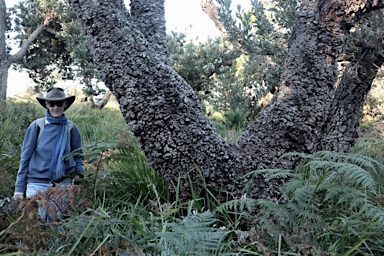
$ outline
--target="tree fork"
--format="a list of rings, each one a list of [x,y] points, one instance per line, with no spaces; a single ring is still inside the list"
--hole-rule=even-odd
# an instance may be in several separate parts
[[[332,1],[304,1],[298,12],[297,20],[289,45],[289,51],[280,85],[272,100],[245,132],[237,145],[228,144],[219,136],[202,110],[191,88],[173,69],[167,62],[167,50],[159,46],[164,45],[160,35],[165,35],[164,2],[156,0],[144,0],[147,11],[158,10],[146,16],[146,24],[158,24],[149,28],[145,27],[140,19],[143,14],[135,13],[136,8],[132,8],[129,16],[122,0],[114,1],[90,0],[69,0],[78,15],[78,19],[84,30],[95,61],[107,86],[118,99],[123,116],[139,142],[149,162],[161,175],[172,189],[180,179],[181,196],[187,196],[190,188],[190,178],[193,183],[205,181],[209,187],[217,190],[224,189],[238,198],[246,192],[247,183],[251,182],[249,197],[279,199],[280,180],[266,183],[261,176],[251,180],[244,179],[245,174],[256,169],[281,167],[290,168],[294,167],[294,161],[278,161],[280,156],[288,152],[315,152],[325,135],[323,129],[334,96],[337,73],[337,61],[345,46],[347,28],[346,24],[353,24],[356,16],[362,15],[361,8],[367,10],[376,8],[371,1],[364,6],[358,1],[344,1],[348,4],[338,6],[336,11]],[[342,8],[348,8],[348,14],[351,18],[342,16]],[[150,29],[150,35],[146,29]]]

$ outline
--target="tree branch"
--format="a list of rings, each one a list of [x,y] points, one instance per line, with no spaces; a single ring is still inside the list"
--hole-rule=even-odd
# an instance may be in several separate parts
[[[242,49],[245,47],[241,44],[240,40],[236,40],[232,39],[230,35],[226,29],[223,23],[219,21],[219,15],[217,10],[217,6],[214,4],[213,0],[201,0],[201,7],[202,9],[214,23],[217,28],[218,28],[222,35],[234,45]]]
[[[131,0],[130,7],[131,15],[142,33],[147,41],[154,49],[154,51],[163,62],[171,66],[171,62],[169,58],[169,54],[166,37],[166,30],[164,14],[165,13],[164,6],[164,1],[152,0],[143,1],[137,0]]]
[[[22,44],[19,50],[19,51],[12,55],[10,55],[9,59],[12,63],[16,62],[25,56],[26,53],[28,49],[42,32],[46,29],[45,21],[38,26]]]

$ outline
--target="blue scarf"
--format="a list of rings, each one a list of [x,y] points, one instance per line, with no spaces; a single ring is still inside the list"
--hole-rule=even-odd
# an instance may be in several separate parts
[[[46,121],[51,124],[58,125],[59,127],[57,132],[54,146],[52,150],[52,155],[49,169],[52,179],[55,180],[65,175],[65,167],[63,157],[66,147],[68,143],[68,119],[64,113],[60,118],[56,118],[51,116],[47,109],[46,116]]]

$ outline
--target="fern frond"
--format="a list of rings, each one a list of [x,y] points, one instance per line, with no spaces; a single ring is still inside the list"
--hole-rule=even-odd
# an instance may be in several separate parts
[[[338,183],[343,184],[354,187],[358,187],[364,190],[367,190],[375,194],[376,188],[376,182],[373,177],[371,173],[361,167],[354,164],[347,163],[343,162],[344,163],[338,163],[328,162],[328,166],[331,170],[326,181],[329,184],[337,182]],[[315,165],[318,163],[314,163]]]
[[[242,212],[246,211],[250,213],[251,213],[254,208],[256,204],[256,200],[251,198],[240,198],[242,199],[231,200],[223,203],[219,205],[216,209],[216,211],[223,213],[224,212],[230,212],[228,211],[237,212]]]
[[[157,246],[161,253],[165,253],[167,255],[199,255],[206,256],[214,254],[218,250],[220,241],[226,236],[226,232],[220,230],[211,226],[217,221],[211,212],[207,211],[202,213],[198,213],[179,219],[175,219],[175,221],[171,223],[167,223],[162,232],[155,233],[159,236],[159,242]]]
[[[269,218],[274,217],[274,218],[284,220],[288,218],[288,213],[285,208],[284,205],[273,202],[266,199],[258,199],[257,201],[257,205],[262,209],[261,213],[263,218],[261,221],[265,220],[269,220]]]
[[[346,153],[330,151],[320,151],[313,154],[313,159],[324,160],[331,162],[344,162],[353,164],[372,172],[376,172],[381,169],[384,169],[384,165],[380,162],[373,158],[368,156],[361,153]]]
[[[384,209],[371,204],[367,204],[366,207],[362,207],[359,213],[366,217],[370,222],[376,223],[377,227],[382,230],[384,229]]]
[[[298,179],[292,179],[290,180],[289,180],[283,185],[282,190],[285,194],[289,196],[294,195],[296,191],[302,188],[306,185],[306,182],[304,180]]]
[[[250,177],[254,177],[259,175],[263,175],[263,176],[266,180],[267,181],[274,179],[286,179],[290,178],[294,176],[294,172],[293,170],[275,169],[261,169],[263,170],[258,170],[252,171],[243,176],[243,178]]]

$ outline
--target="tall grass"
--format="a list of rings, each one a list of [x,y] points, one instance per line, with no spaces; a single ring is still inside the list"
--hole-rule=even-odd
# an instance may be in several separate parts
[[[24,138],[25,132],[31,122],[42,115],[45,112],[35,104],[30,102],[22,102],[16,103],[12,101],[5,102],[0,102],[0,177],[0,195],[5,195],[9,196],[13,191],[13,185],[12,183],[17,172],[20,156],[21,146]]]
[[[32,255],[223,255],[380,255],[384,253],[384,223],[383,168],[382,164],[384,144],[375,140],[361,140],[349,155],[332,152],[319,152],[315,154],[288,154],[284,157],[302,157],[303,163],[294,170],[263,170],[252,172],[247,175],[264,175],[267,180],[282,177],[288,178],[282,189],[285,202],[280,204],[264,199],[257,200],[245,197],[237,200],[224,200],[226,191],[211,191],[207,184],[191,185],[191,200],[183,201],[169,194],[167,186],[154,169],[149,166],[137,142],[128,129],[118,109],[89,110],[80,104],[75,104],[67,112],[67,116],[76,123],[82,134],[85,153],[86,175],[81,184],[85,192],[81,201],[88,200],[90,207],[83,212],[75,211],[59,223],[66,233],[47,236],[53,232],[52,225],[37,223],[28,223],[27,227],[35,226],[33,236],[46,238],[32,245],[25,243],[24,248]],[[44,115],[45,110],[34,103],[8,102],[0,110],[1,170],[0,199],[11,197],[17,170],[22,140],[30,122]],[[25,230],[26,221],[19,220],[21,212],[2,214],[0,210],[0,226],[5,228],[0,233],[0,253],[15,253],[23,236],[32,236],[27,232],[13,232],[17,230]],[[31,209],[37,206],[27,205]]]

